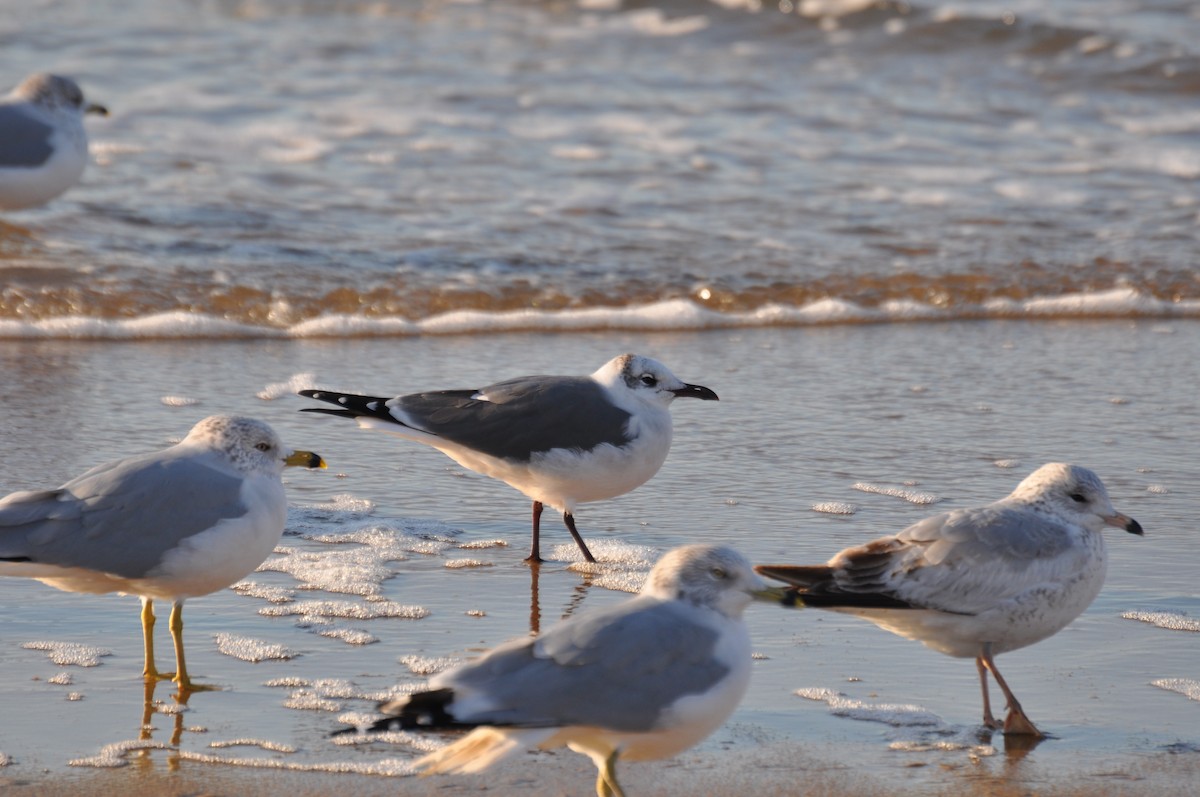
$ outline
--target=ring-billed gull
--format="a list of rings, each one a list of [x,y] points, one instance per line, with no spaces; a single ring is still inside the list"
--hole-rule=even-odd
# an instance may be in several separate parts
[[[993,657],[1037,642],[1055,634],[1082,613],[1099,593],[1106,575],[1107,553],[1101,530],[1107,524],[1141,536],[1143,530],[1136,521],[1114,510],[1104,485],[1094,472],[1079,466],[1051,462],[1026,477],[1007,498],[982,507],[960,509],[927,518],[896,534],[843,550],[822,566],[763,565],[755,568],[759,573],[794,585],[784,603],[830,609],[862,616],[883,628],[951,656],[975,659],[982,689],[984,725],[993,728],[1001,727],[991,713],[987,676],[990,671],[1007,699],[1008,713],[1003,726],[1004,733],[1043,736],[1030,721],[996,667]]]
[[[557,509],[587,562],[595,561],[575,526],[574,514],[577,504],[616,497],[637,488],[657,473],[668,454],[672,439],[671,402],[680,397],[717,400],[717,395],[706,387],[684,383],[659,361],[629,353],[612,359],[590,376],[524,376],[477,389],[417,393],[389,399],[307,389],[299,395],[339,405],[340,409],[311,408],[304,410],[356,419],[363,428],[377,428],[438,449],[466,468],[505,482],[533,500],[532,543],[528,561],[540,562],[539,531],[543,504]]]
[[[39,72],[28,77],[0,101],[0,210],[12,210],[44,204],[67,190],[80,179],[87,161],[87,139],[82,117],[89,113],[108,115],[104,106],[86,103],[80,87],[69,78]]]
[[[288,452],[270,426],[256,419],[217,415],[198,422],[183,441],[167,449],[114,461],[94,468],[56,489],[13,493],[0,500],[0,575],[31,577],[63,590],[90,593],[117,592],[141,596],[146,678],[173,678],[182,688],[193,689],[185,664],[182,634],[183,601],[227,587],[254,570],[269,555],[280,538],[286,522],[286,497],[280,476],[285,466],[326,467],[320,456],[307,451]],[[170,628],[176,655],[176,672],[160,674],[155,667],[153,647],[153,599],[171,600]]]
[[[423,773],[475,773],[526,748],[551,749],[564,746],[590,757],[598,769],[596,787],[599,797],[623,795],[614,771],[617,760],[652,760],[670,757],[698,743],[720,726],[736,707],[747,688],[752,661],[749,635],[741,615],[749,602],[768,589],[741,554],[726,546],[688,545],[667,552],[651,571],[639,595],[613,606],[568,617],[536,639],[523,638],[501,645],[476,661],[433,677],[428,690],[380,706],[385,713],[394,714],[370,727],[376,732],[398,727],[409,730],[472,729],[465,737],[415,762]]]

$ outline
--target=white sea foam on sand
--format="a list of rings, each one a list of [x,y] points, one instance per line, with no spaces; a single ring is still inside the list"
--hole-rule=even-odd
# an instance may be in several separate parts
[[[419,606],[399,604],[388,600],[369,602],[322,600],[309,600],[280,605],[267,606],[259,609],[259,614],[272,617],[293,616],[310,616],[322,618],[340,618],[364,620],[382,618],[421,619],[429,615],[429,610]]]
[[[413,655],[400,656],[398,662],[406,667],[415,675],[426,677],[443,671],[461,663],[462,659],[451,657],[429,657]]]
[[[268,660],[287,660],[297,657],[298,653],[282,645],[269,643],[247,637],[226,633],[216,633],[214,637],[219,653],[249,662],[260,662]]]
[[[322,628],[316,631],[320,636],[339,640],[348,644],[357,646],[371,644],[378,642],[379,638],[372,634],[363,630],[345,627],[333,627],[331,628]]]
[[[797,696],[807,699],[827,703],[832,714],[858,720],[879,722],[894,726],[937,726],[943,724],[941,718],[920,706],[912,704],[869,703],[848,697],[837,691],[825,688],[802,688],[795,691]]]
[[[271,752],[290,753],[296,752],[296,748],[291,746],[266,740],[262,740],[245,738],[222,741],[213,741],[209,743],[209,748],[220,749],[245,746],[257,747]]]
[[[847,515],[852,515],[857,511],[857,507],[853,504],[844,502],[831,501],[827,502],[821,502],[813,505],[811,509],[816,512],[828,514]]]
[[[1175,692],[1183,695],[1192,700],[1200,701],[1200,681],[1192,679],[1180,678],[1169,678],[1165,679],[1158,679],[1151,681],[1151,685],[1166,690]]]
[[[293,395],[301,390],[316,388],[316,375],[309,373],[299,373],[294,375],[288,380],[284,382],[269,384],[256,393],[258,398],[267,401],[275,400],[286,396]]]
[[[1133,610],[1122,613],[1121,618],[1135,620],[1151,624],[1164,629],[1180,631],[1200,632],[1200,621],[1188,617],[1184,614],[1166,611],[1140,611]]]
[[[929,493],[917,491],[905,488],[898,488],[860,482],[852,485],[852,489],[864,492],[884,495],[901,499],[917,505],[927,505],[936,503],[941,500],[939,496]]]
[[[85,667],[95,667],[100,665],[100,658],[113,655],[110,650],[92,646],[69,642],[45,641],[22,642],[21,648],[32,650],[48,651],[51,662],[62,667],[70,665]]]

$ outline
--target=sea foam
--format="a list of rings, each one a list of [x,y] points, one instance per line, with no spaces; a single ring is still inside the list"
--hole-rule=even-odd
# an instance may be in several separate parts
[[[0,319],[0,339],[87,339],[108,340],[410,337],[428,335],[474,335],[516,331],[591,332],[599,330],[646,331],[682,331],[783,326],[792,327],[864,323],[895,323],[973,319],[1170,318],[1200,318],[1200,300],[1173,301],[1155,298],[1128,286],[1108,290],[1023,299],[993,298],[980,303],[963,303],[942,307],[906,299],[884,301],[874,308],[839,298],[825,298],[800,306],[771,303],[743,312],[719,312],[687,298],[621,307],[599,307],[551,311],[529,310],[495,312],[460,310],[417,319],[340,314],[328,314],[287,325],[237,323],[206,314],[172,311],[130,319],[104,319],[77,315],[33,320]],[[286,385],[270,384],[261,391],[265,398],[276,398]]]

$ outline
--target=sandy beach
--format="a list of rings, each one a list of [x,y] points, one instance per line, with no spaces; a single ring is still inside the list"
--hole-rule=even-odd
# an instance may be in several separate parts
[[[394,744],[334,745],[330,731],[364,716],[397,684],[421,684],[428,673],[579,610],[625,599],[660,552],[687,540],[731,542],[754,561],[820,561],[839,549],[939,510],[1005,495],[1032,464],[1057,458],[1085,462],[1104,475],[1115,504],[1143,523],[1146,538],[1110,534],[1110,574],[1101,596],[1079,620],[1051,639],[999,659],[1030,715],[1054,737],[1021,754],[1009,751],[1000,735],[980,737],[977,677],[969,661],[950,659],[849,617],[754,606],[747,612],[756,658],[750,692],[728,723],[702,745],[669,762],[627,764],[621,774],[630,795],[772,791],[788,794],[1158,795],[1183,792],[1197,772],[1195,634],[1150,621],[1162,616],[1186,628],[1198,608],[1191,568],[1189,487],[1197,477],[1186,419],[1195,415],[1196,331],[1192,322],[1055,324],[965,322],[951,325],[738,331],[692,335],[498,336],[486,342],[453,338],[303,344],[190,342],[183,360],[176,344],[2,344],[0,354],[16,375],[4,404],[9,430],[0,481],[15,490],[53,482],[103,458],[163,445],[205,414],[235,409],[268,419],[290,444],[319,451],[332,463],[329,472],[288,473],[289,522],[275,558],[250,578],[257,591],[227,590],[188,602],[186,633],[193,676],[223,689],[193,695],[183,707],[160,685],[145,712],[136,599],[78,596],[19,579],[0,580],[4,723],[0,727],[1,781],[10,793],[297,794],[591,793],[595,771],[584,757],[565,752],[525,755],[487,775],[415,779],[402,775],[421,750]],[[605,358],[613,348],[651,350],[680,373],[718,389],[722,401],[676,408],[676,441],[667,463],[652,483],[618,500],[582,506],[577,521],[602,563],[598,573],[581,573],[566,532],[546,525],[548,561],[535,579],[521,560],[528,537],[527,502],[504,485],[464,472],[440,454],[338,421],[302,414],[292,388],[309,381],[346,388],[421,387],[413,375],[435,373],[452,361],[467,385],[506,362],[525,359],[535,370]],[[96,666],[56,666],[31,643],[50,640],[102,649]],[[423,609],[423,619],[354,620],[339,614],[374,598]],[[219,634],[286,650],[289,657],[250,661],[219,644]],[[32,409],[50,384],[73,423],[51,423]],[[290,609],[315,600],[333,608],[319,625]],[[369,530],[399,559],[371,567]],[[1080,371],[1072,365],[1097,348],[1108,353],[1105,368]],[[854,514],[834,516],[811,507],[829,501],[853,504]],[[1071,373],[1025,391],[1030,374]],[[893,494],[855,490],[855,483],[894,487]],[[796,694],[841,695],[837,704]],[[379,641],[349,645],[358,632]]]

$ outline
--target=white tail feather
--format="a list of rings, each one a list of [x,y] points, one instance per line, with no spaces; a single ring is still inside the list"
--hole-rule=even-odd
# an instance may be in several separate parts
[[[481,726],[454,743],[424,756],[415,762],[414,767],[423,775],[439,773],[477,773],[519,751],[536,747],[558,729],[504,729]]]

